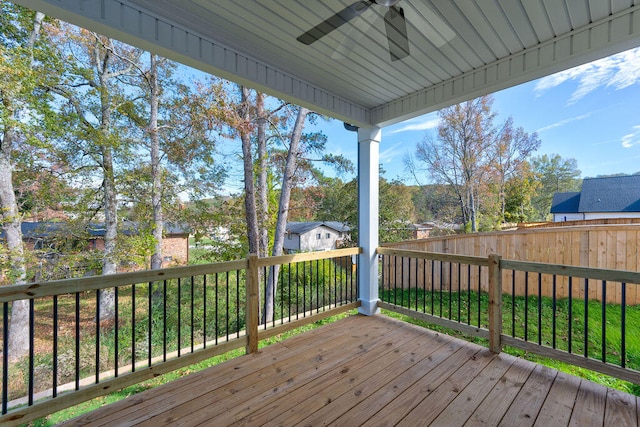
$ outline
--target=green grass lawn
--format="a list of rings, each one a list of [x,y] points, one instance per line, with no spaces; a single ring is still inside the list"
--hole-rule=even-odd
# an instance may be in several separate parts
[[[601,360],[603,351],[607,362],[618,365],[622,364],[622,307],[617,304],[602,304],[598,301],[590,301],[585,305],[583,300],[556,299],[534,296],[513,298],[509,295],[503,295],[503,333],[546,346],[568,351],[581,355],[585,355],[585,347],[589,357]],[[486,293],[468,292],[433,292],[413,289],[409,290],[382,290],[380,297],[383,301],[467,324],[487,328],[488,322],[488,297]],[[505,347],[505,352],[633,394],[640,395],[640,386],[569,364],[525,352],[519,349]],[[627,306],[625,314],[626,333],[624,362],[627,368],[640,370],[640,334],[633,332],[640,330],[640,306]],[[459,332],[393,313],[385,314],[487,346],[486,340],[467,336]],[[605,334],[603,340],[603,323]]]

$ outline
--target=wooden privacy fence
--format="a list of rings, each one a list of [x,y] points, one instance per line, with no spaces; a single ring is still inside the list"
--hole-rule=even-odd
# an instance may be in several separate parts
[[[597,269],[638,272],[640,268],[639,240],[640,236],[640,224],[596,225],[573,227],[559,227],[431,238],[384,245],[388,248],[468,256],[486,257],[491,254],[499,254],[502,259],[552,265],[560,269],[563,265]],[[588,279],[587,286],[579,286],[564,276],[558,276],[554,285],[552,275],[502,269],[503,292],[511,293],[514,288],[517,295],[531,294],[531,289],[540,287],[543,296],[552,296],[555,286],[557,298],[577,297],[582,298],[586,290],[589,299],[602,300],[611,303],[621,303],[621,281],[608,281],[605,289],[596,279]],[[436,280],[447,289],[455,289],[460,281],[469,281],[482,290],[487,291],[487,279],[476,269],[459,269],[447,263],[430,262],[408,269],[408,260],[381,266],[389,277],[394,277],[399,283],[409,280],[425,281]],[[640,305],[640,290],[637,285],[628,285],[626,292],[626,304],[631,305]]]

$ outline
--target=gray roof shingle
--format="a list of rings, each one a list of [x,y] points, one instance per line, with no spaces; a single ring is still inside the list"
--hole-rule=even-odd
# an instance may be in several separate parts
[[[582,213],[605,212],[640,212],[640,175],[623,176],[596,178],[586,178],[582,181],[582,192],[555,193],[550,213]]]

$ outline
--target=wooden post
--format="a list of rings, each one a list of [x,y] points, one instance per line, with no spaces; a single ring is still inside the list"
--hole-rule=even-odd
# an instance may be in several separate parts
[[[489,294],[489,347],[492,352],[499,353],[502,351],[501,337],[502,331],[502,276],[500,266],[501,255],[492,254],[488,256],[489,264],[489,276],[488,280]]]
[[[247,338],[246,351],[247,354],[258,352],[258,334],[259,312],[259,270],[257,262],[258,257],[255,253],[248,256],[248,268],[246,284],[246,334]]]

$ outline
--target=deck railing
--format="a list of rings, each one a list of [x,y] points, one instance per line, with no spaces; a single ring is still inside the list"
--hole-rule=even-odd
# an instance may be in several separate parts
[[[640,315],[640,306],[629,304],[640,290],[640,273],[634,272],[504,260],[495,254],[485,258],[387,248],[377,248],[382,260],[380,266],[380,307],[479,337],[487,338],[492,351],[499,352],[506,345],[640,384],[640,343],[637,339]]]
[[[162,374],[244,346],[247,352],[256,352],[260,340],[326,317],[357,307],[357,268],[351,259],[361,251],[356,248],[267,258],[254,256],[238,261],[31,284],[0,287],[2,358],[0,369],[2,377],[2,411],[0,423],[20,424]],[[8,344],[12,307],[22,303],[28,310],[28,356],[12,358]],[[273,312],[268,319],[263,314],[267,284],[274,267],[279,270],[276,293],[272,299]],[[111,316],[101,314],[109,303]]]

